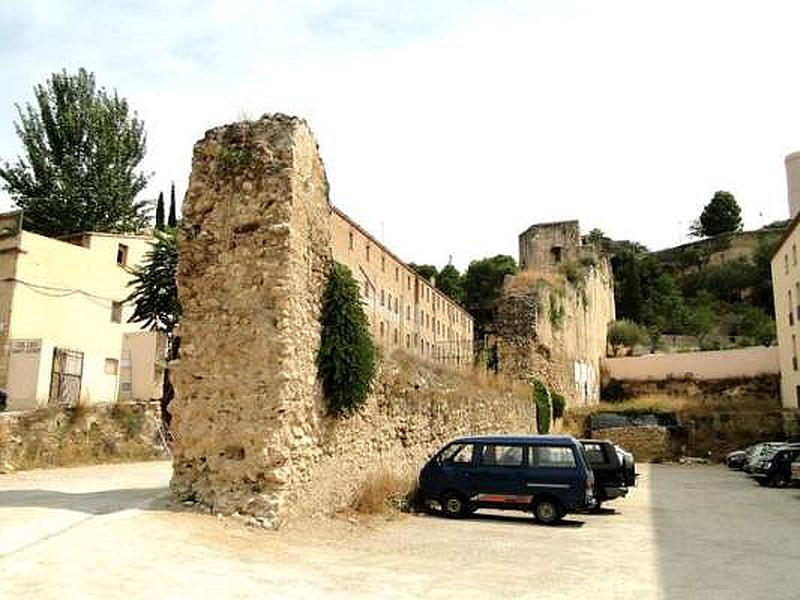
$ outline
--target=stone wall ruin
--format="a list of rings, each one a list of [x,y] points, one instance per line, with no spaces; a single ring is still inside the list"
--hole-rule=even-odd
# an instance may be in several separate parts
[[[301,501],[310,497],[329,507],[342,500],[342,494],[352,489],[364,472],[385,461],[412,469],[447,439],[460,434],[503,431],[533,431],[533,406],[527,394],[470,381],[439,366],[408,357],[405,366],[392,359],[384,360],[373,394],[362,412],[346,420],[326,416],[315,361],[320,339],[319,310],[327,269],[331,260],[331,213],[326,176],[313,136],[304,121],[283,115],[267,115],[258,120],[211,129],[195,146],[191,179],[184,203],[179,240],[178,288],[184,314],[180,326],[181,356],[174,366],[175,398],[170,407],[175,444],[172,489],[179,498],[193,500],[223,514],[240,513],[264,526],[276,527],[288,516],[309,508]]]
[[[530,382],[536,378],[542,379],[552,388],[563,394],[571,405],[593,404],[599,402],[600,382],[600,362],[606,356],[606,329],[615,316],[612,273],[609,260],[592,246],[582,244],[577,220],[568,222],[533,225],[520,235],[520,272],[505,283],[496,307],[495,329],[499,370],[521,381]]]

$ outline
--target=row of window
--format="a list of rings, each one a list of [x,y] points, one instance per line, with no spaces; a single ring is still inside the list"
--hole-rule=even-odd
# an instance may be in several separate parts
[[[445,335],[446,327],[440,320],[421,309],[418,318],[417,324],[427,329],[433,330],[438,335]],[[386,308],[398,316],[400,313],[400,299],[396,296],[392,296],[391,292],[387,293],[382,288],[380,291],[380,307]],[[363,283],[363,295],[365,299],[370,299],[370,283],[366,279]],[[406,305],[406,320],[411,321],[411,304]],[[469,322],[466,322],[467,328],[469,332]],[[404,298],[401,302],[405,303]]]
[[[450,301],[441,296],[436,292],[432,293],[432,289],[429,284],[423,282],[420,296],[424,302],[433,303],[434,311],[446,308],[448,313],[449,318],[458,323],[464,318],[460,310],[455,307]],[[365,242],[364,259],[368,264],[371,260],[371,243]],[[349,250],[354,252],[355,246],[354,233],[351,229],[349,233]],[[386,256],[382,253],[380,259],[380,266],[382,274],[386,272]],[[412,287],[412,276],[406,273],[406,285],[407,291],[411,291]],[[394,268],[395,279],[396,283],[400,281],[400,267],[396,265]],[[416,281],[417,277],[415,274],[414,278]]]
[[[797,266],[797,249],[796,244],[793,244],[791,250],[792,266]],[[789,273],[789,255],[787,252],[784,256],[784,271],[787,276]]]
[[[565,468],[574,468],[577,463],[572,448],[564,446],[540,446],[504,445],[486,444],[481,446],[476,458],[475,446],[471,444],[457,445],[451,447],[440,457],[439,461],[471,466],[477,460],[478,466],[493,467],[521,467],[525,465],[540,467]]]
[[[460,346],[458,344],[449,351],[444,347],[435,344],[416,334],[405,333],[405,348],[408,350],[418,350],[423,356],[427,356],[441,362],[452,361],[461,363],[462,356],[467,359],[467,353],[462,354]],[[391,342],[396,346],[400,345],[401,334],[398,328],[391,328],[388,323],[381,321],[379,324],[379,335],[382,340],[391,333]]]

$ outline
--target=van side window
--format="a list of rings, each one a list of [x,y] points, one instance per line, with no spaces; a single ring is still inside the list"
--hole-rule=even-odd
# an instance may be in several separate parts
[[[602,463],[607,462],[602,447],[598,444],[586,443],[585,441],[584,446],[584,450],[587,458],[590,464],[597,463]]]
[[[576,468],[576,463],[573,448],[568,446],[532,446],[530,449],[530,456],[529,465],[537,467]]]
[[[443,452],[440,458],[440,462],[444,463],[467,464],[471,464],[473,456],[473,444],[453,444]]]
[[[480,461],[481,466],[521,466],[523,462],[523,450],[522,446],[489,445],[484,445],[481,452]]]

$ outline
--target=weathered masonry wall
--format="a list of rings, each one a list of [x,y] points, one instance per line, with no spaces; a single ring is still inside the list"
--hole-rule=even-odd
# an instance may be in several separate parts
[[[312,134],[303,121],[277,114],[254,122],[244,122],[211,130],[195,145],[191,178],[184,203],[182,233],[179,239],[178,287],[183,308],[181,357],[175,372],[176,397],[171,408],[175,438],[173,488],[181,497],[192,497],[223,513],[242,512],[255,515],[274,526],[283,512],[286,493],[303,476],[305,462],[312,460],[317,449],[315,416],[320,399],[315,363],[319,337],[319,303],[330,258],[329,203],[326,177]]]
[[[506,429],[530,430],[534,419],[528,394],[509,399],[508,392],[463,388],[458,398],[451,398],[457,379],[440,389],[433,385],[437,369],[457,378],[448,368],[432,364],[408,387],[387,384],[387,362],[366,410],[348,421],[326,417],[315,362],[320,340],[319,309],[327,271],[335,255],[337,225],[347,224],[346,236],[355,225],[334,213],[328,201],[326,176],[313,136],[304,121],[283,115],[268,115],[257,121],[239,123],[210,130],[195,146],[191,178],[184,205],[179,247],[178,289],[183,308],[181,357],[175,366],[176,397],[170,408],[175,442],[172,488],[179,497],[199,501],[220,513],[249,515],[265,526],[277,526],[308,494],[325,503],[353,482],[340,465],[372,465],[384,453],[405,452],[408,460],[420,459],[451,434]],[[429,288],[416,283],[417,310],[443,322],[448,305]],[[376,244],[374,262],[389,279],[396,265],[398,285],[401,264]],[[384,282],[384,310],[388,312],[388,290],[402,298],[404,293]],[[377,268],[371,264],[353,273],[363,283],[363,273]],[[455,412],[444,409],[452,399],[461,405]],[[358,243],[375,243],[366,235]]]
[[[400,349],[440,364],[463,367],[471,367],[473,356],[473,320],[466,311],[409,267],[342,212],[333,207],[331,221],[334,260],[347,265],[360,286],[363,302],[370,321],[374,341],[385,351]]]
[[[168,457],[158,426],[160,419],[160,408],[158,402],[126,402],[120,403],[84,405],[73,407],[52,407],[26,411],[7,412],[0,414],[0,473],[29,469],[102,463],[160,459]]]
[[[498,365],[501,371],[525,382],[539,377],[564,395],[573,406],[598,403],[600,388],[600,363],[606,353],[606,333],[615,313],[611,267],[607,258],[590,246],[582,246],[577,221],[534,225],[520,235],[520,263],[523,269],[505,284],[496,308],[495,322]]]
[[[299,514],[331,513],[348,504],[356,490],[371,473],[385,471],[416,476],[426,460],[449,440],[462,435],[490,433],[535,433],[535,410],[527,390],[488,384],[451,370],[435,367],[412,356],[401,354],[382,362],[375,387],[363,410],[348,420],[323,417],[320,421],[319,441],[321,452],[319,459],[311,468],[308,485],[298,487],[294,493],[293,512]]]

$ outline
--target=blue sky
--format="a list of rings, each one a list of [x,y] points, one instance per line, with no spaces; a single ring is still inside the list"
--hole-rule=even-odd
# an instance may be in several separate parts
[[[796,24],[800,22],[800,2],[591,0],[404,2],[329,1],[119,2],[7,0],[0,4],[0,158],[11,159],[21,150],[13,131],[14,103],[30,101],[32,87],[54,71],[83,66],[95,72],[99,85],[118,89],[145,122],[149,138],[145,170],[155,173],[144,196],[153,197],[175,180],[180,197],[188,182],[192,144],[210,127],[276,110],[306,117],[318,138],[331,183],[331,200],[410,261],[465,266],[469,259],[502,252],[516,255],[516,236],[534,222],[579,218],[584,229],[599,227],[615,238],[637,239],[656,249],[683,241],[689,223],[718,188],[733,191],[743,207],[746,226],[755,227],[787,216],[783,155],[800,147],[800,80],[797,73]]]

